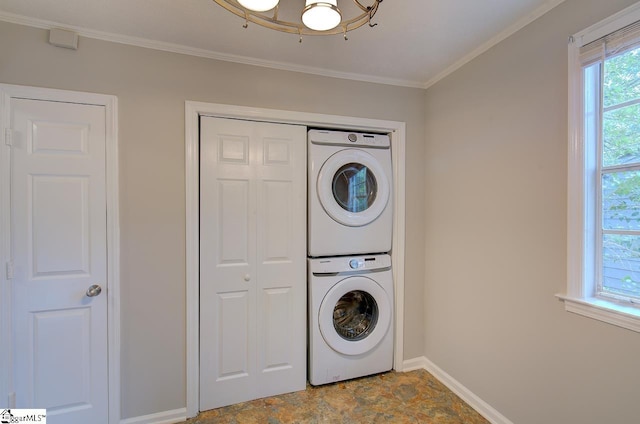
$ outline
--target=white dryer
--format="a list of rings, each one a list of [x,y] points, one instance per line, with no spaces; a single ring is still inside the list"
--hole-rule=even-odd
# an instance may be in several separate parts
[[[387,135],[321,130],[309,130],[308,135],[308,256],[315,257],[376,253],[385,253],[391,251],[392,233],[392,172],[390,139]]]
[[[314,386],[373,374],[391,370],[393,366],[393,327],[394,307],[393,282],[391,268],[391,259],[389,255],[366,255],[308,259],[309,305],[309,382]]]

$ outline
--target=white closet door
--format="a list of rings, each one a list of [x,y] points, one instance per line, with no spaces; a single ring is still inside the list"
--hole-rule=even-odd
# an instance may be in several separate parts
[[[257,398],[304,389],[306,384],[306,278],[305,274],[306,234],[306,127],[204,117],[201,121],[200,205],[200,409],[205,410]]]

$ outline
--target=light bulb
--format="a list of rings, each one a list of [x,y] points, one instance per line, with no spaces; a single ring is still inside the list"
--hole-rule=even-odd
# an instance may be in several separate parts
[[[320,1],[314,0],[306,0],[306,6],[302,15],[302,20],[305,26],[313,30],[320,31],[328,31],[338,26],[341,21],[341,14],[337,6],[337,0],[324,0]]]
[[[253,11],[262,12],[270,10],[274,8],[279,2],[279,0],[238,0],[239,3],[244,7]]]

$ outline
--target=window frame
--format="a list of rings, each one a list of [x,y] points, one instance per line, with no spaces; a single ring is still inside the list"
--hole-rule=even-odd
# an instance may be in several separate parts
[[[567,311],[595,319],[640,333],[640,308],[630,303],[617,302],[614,298],[596,297],[596,262],[599,255],[596,249],[599,230],[596,226],[601,200],[597,189],[599,174],[593,171],[597,168],[597,159],[600,153],[589,149],[585,137],[584,124],[584,67],[579,58],[580,48],[590,43],[640,20],[640,3],[636,3],[616,14],[570,37],[568,51],[568,188],[567,211],[567,281],[566,294],[557,294],[563,300]],[[597,119],[598,126],[602,123]]]

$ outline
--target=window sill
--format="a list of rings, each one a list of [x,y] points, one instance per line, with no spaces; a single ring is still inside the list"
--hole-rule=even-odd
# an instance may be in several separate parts
[[[613,302],[595,298],[581,298],[573,297],[558,293],[557,297],[565,302],[565,311],[574,313],[598,320],[627,329],[640,333],[640,309],[632,306],[621,305]]]

